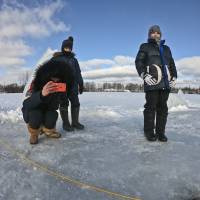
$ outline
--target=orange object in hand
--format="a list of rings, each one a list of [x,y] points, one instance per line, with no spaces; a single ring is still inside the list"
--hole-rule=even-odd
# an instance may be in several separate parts
[[[66,92],[67,91],[67,87],[65,83],[55,83],[56,87],[55,91],[58,92]]]

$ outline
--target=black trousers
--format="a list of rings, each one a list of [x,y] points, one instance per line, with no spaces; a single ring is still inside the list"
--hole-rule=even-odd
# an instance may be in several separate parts
[[[154,128],[156,128],[156,133],[159,134],[164,134],[165,132],[165,128],[167,120],[168,113],[168,109],[167,102],[169,95],[169,91],[167,90],[156,90],[154,91],[147,91],[145,94],[146,102],[144,106],[144,132],[147,134],[153,134],[154,132]],[[155,118],[156,120],[156,127],[155,124]]]
[[[67,108],[69,105],[69,100],[71,104],[71,107],[79,107],[80,105],[78,94],[77,94],[73,92],[71,93],[65,97],[60,105],[61,108]]]
[[[42,125],[49,129],[51,129],[55,127],[58,116],[58,114],[56,110],[44,110],[37,109],[29,111],[28,116],[28,123],[32,128],[37,129]]]

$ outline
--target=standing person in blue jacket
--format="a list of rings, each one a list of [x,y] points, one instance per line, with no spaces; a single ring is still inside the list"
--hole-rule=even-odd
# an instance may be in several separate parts
[[[74,78],[75,80],[73,85],[72,88],[67,96],[67,100],[62,104],[60,106],[60,111],[61,117],[63,121],[63,129],[67,131],[72,131],[75,129],[81,130],[84,129],[84,125],[82,125],[79,121],[80,104],[78,94],[82,94],[83,92],[83,79],[81,73],[80,67],[78,61],[75,57],[75,55],[72,51],[73,47],[73,37],[70,36],[70,37],[62,42],[61,52],[57,52],[53,55],[56,56],[61,56],[70,66],[73,72]],[[71,104],[71,113],[72,123],[70,124],[68,116],[68,112],[69,100]]]
[[[161,40],[162,34],[159,25],[155,25],[150,28],[148,34],[148,42],[141,44],[139,51],[136,57],[135,63],[137,71],[139,75],[144,81],[144,87],[146,102],[144,106],[144,134],[148,141],[154,141],[158,139],[160,141],[165,142],[168,140],[165,134],[165,128],[167,120],[168,112],[167,102],[171,88],[175,87],[177,77],[177,73],[175,64],[171,52],[170,48],[165,44],[164,46],[165,40]]]

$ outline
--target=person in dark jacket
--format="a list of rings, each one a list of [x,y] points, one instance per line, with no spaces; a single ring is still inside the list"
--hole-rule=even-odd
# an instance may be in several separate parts
[[[73,47],[73,37],[70,36],[70,37],[62,42],[61,51],[62,52],[57,52],[53,55],[56,57],[57,56],[61,56],[70,66],[72,70],[75,79],[72,88],[69,92],[67,96],[67,100],[60,105],[60,112],[63,123],[63,129],[67,131],[74,131],[72,130],[77,129],[81,130],[84,129],[84,125],[83,125],[79,122],[79,118],[80,104],[78,94],[82,94],[84,86],[83,85],[83,79],[81,73],[80,67],[78,61],[75,57],[75,55],[72,51]],[[69,100],[71,104],[71,123],[70,125],[68,114],[68,112]]]
[[[148,141],[154,141],[158,139],[159,141],[166,142],[167,138],[165,134],[165,128],[167,120],[168,112],[167,102],[171,88],[175,87],[177,76],[177,72],[173,57],[172,56],[170,48],[165,44],[164,46],[165,40],[161,40],[162,34],[159,25],[155,25],[150,27],[148,35],[148,42],[141,44],[140,48],[136,57],[135,63],[137,71],[139,75],[144,81],[144,87],[146,102],[144,106],[144,133]],[[154,123],[156,118],[156,124]]]
[[[73,75],[71,69],[68,64],[67,64],[57,57],[58,58],[53,58],[48,61],[37,68],[34,79],[31,85],[31,89],[28,90],[27,94],[27,98],[23,101],[23,105],[22,109],[24,121],[27,123],[27,127],[30,134],[30,144],[38,144],[38,135],[44,133],[47,137],[56,138],[61,137],[61,134],[57,132],[55,128],[58,115],[57,111],[56,111],[65,99],[66,95],[66,91],[64,92],[58,92],[57,87],[59,86],[54,83],[62,83],[66,84],[67,90],[70,90],[71,86],[73,82]]]

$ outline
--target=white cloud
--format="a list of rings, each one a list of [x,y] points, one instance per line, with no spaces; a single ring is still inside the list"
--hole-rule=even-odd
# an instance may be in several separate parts
[[[25,67],[19,67],[21,68],[17,67],[19,68],[12,69],[8,71],[7,70],[3,76],[0,76],[0,84],[11,84],[13,83],[24,84],[26,76],[27,76],[28,73],[29,77],[32,73],[32,69],[28,69]]]
[[[47,50],[45,52],[38,61],[36,65],[37,66],[48,60],[53,56],[54,52],[59,51],[56,49],[54,50],[50,48],[47,48]]]
[[[183,58],[179,60],[176,62],[177,68],[178,71],[181,76],[181,78],[190,79],[194,79],[192,78],[199,79],[200,75],[200,56],[195,56],[193,57],[189,57]]]
[[[83,77],[88,80],[94,80],[98,79],[105,80],[105,78],[108,78],[110,80],[121,80],[125,78],[132,78],[137,76],[137,74],[134,63],[134,58],[132,57],[120,55],[116,56],[112,59],[95,59],[89,60],[84,62],[84,66],[83,64],[81,64],[81,68],[83,66],[84,67],[82,71]],[[88,63],[88,67],[87,65]]]
[[[31,52],[31,48],[22,41],[23,40],[18,39],[17,41],[7,40],[0,40],[0,56],[3,57],[17,57],[29,55]]]
[[[130,65],[131,66],[135,64],[135,58],[133,57],[119,55],[114,57],[114,62],[118,65],[124,66],[125,65]]]
[[[36,68],[29,68],[29,69],[25,67],[15,67],[13,66],[8,69],[3,76],[1,76],[0,80],[0,84],[6,84],[15,83],[22,84],[24,83],[24,79],[26,78],[28,72],[29,79],[33,73],[35,69]],[[56,49],[54,50],[50,48],[47,48],[47,49],[41,57],[37,62],[35,66],[38,66],[44,62],[50,59],[53,55],[53,53],[57,51]]]
[[[112,59],[93,59],[85,61],[82,61],[79,63],[83,71],[87,71],[90,70],[106,68],[110,66],[115,67],[117,66],[134,65],[135,60],[134,59],[133,57],[119,55],[117,56],[116,56]]]
[[[26,56],[30,55],[33,51],[33,48],[29,46],[25,40],[31,38],[36,39],[49,36],[55,33],[60,32],[66,32],[70,30],[70,25],[66,25],[63,21],[56,19],[56,13],[60,11],[64,8],[65,4],[63,0],[51,1],[42,4],[38,2],[39,3],[31,7],[23,4],[18,1],[14,0],[4,0],[0,8],[0,71],[4,71],[4,74],[0,76],[1,83],[4,82],[8,83],[13,81],[16,82],[18,74],[24,73],[24,70],[29,70],[25,68],[26,62]]]
[[[115,66],[113,67],[107,68],[94,70],[86,71],[88,72],[83,72],[83,74],[84,78],[89,79],[93,79],[109,77],[126,77],[135,76],[136,74],[136,69],[135,71],[134,66]]]
[[[116,81],[120,82],[129,81],[137,82],[141,83],[136,70],[135,65],[135,58],[133,57],[118,55],[120,56],[115,56],[113,59],[109,60],[111,64],[106,66],[106,68],[98,68],[98,62],[94,64],[94,67],[90,66],[90,68],[82,73],[85,80],[90,81],[105,81],[116,82]],[[196,83],[196,80],[200,80],[200,56],[197,56],[193,57],[188,57],[175,61],[177,67],[178,75],[178,82],[181,83],[185,81],[183,80],[190,80]],[[90,60],[86,62],[86,63],[90,63]],[[91,60],[94,61],[95,59]]]
[[[2,60],[0,61],[2,66],[6,66],[6,70],[8,67],[9,65],[10,67],[11,68],[15,68],[17,66],[22,65],[26,62],[25,61],[24,59],[8,57],[4,57],[0,59]]]
[[[141,84],[142,82],[141,78],[139,78],[135,67],[135,58],[133,57],[119,55],[111,59],[93,59],[85,61],[80,61],[81,71],[82,69],[82,75],[85,81],[104,82],[130,82],[137,83]],[[192,84],[194,83],[196,85],[200,83],[199,79],[200,71],[200,55],[195,57],[191,57],[185,58],[175,61],[177,67],[178,75],[178,84],[185,85]],[[41,57],[38,62],[38,64],[43,62],[51,57],[53,53],[58,50],[53,50],[50,48],[48,48]],[[20,73],[24,75],[24,70],[23,68],[17,72],[18,77],[20,77]],[[12,77],[10,73],[8,78]],[[14,80],[16,79],[11,79]]]
[[[21,40],[19,39],[15,41],[9,40],[1,40],[0,38],[0,67],[5,69],[10,67],[14,67],[22,65],[26,62],[25,61],[24,57],[32,53],[32,49]]]
[[[55,32],[66,31],[70,31],[70,26],[65,25],[62,21],[55,20],[55,14],[62,9],[64,5],[62,1],[58,0],[49,4],[39,5],[36,7],[29,7],[19,3],[17,1],[9,4],[4,1],[0,11],[0,38],[17,38],[25,36],[29,36],[38,38],[39,37],[49,36],[51,34]]]
[[[111,65],[115,64],[114,63],[114,61],[109,59],[93,59],[86,61],[82,61],[79,63],[82,69],[82,70],[86,71],[84,70],[97,69]]]

